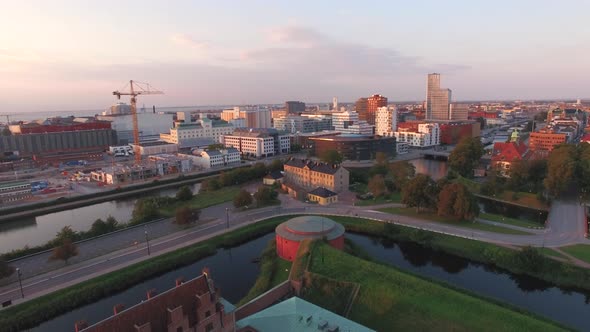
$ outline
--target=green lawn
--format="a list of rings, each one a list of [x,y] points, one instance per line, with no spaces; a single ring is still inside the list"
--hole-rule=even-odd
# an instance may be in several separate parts
[[[529,193],[525,192],[516,192],[516,199],[514,199],[515,192],[509,190],[505,190],[496,196],[492,197],[484,195],[481,195],[492,199],[496,198],[505,201],[514,203],[533,208],[540,209],[547,209],[548,205],[538,200],[536,194]],[[462,184],[466,186],[472,193],[476,194],[480,194],[481,183],[459,176],[454,181]]]
[[[388,195],[383,196],[375,198],[376,199],[369,199],[365,200],[357,199],[355,201],[355,205],[360,206],[364,206],[377,205],[391,203],[400,203],[401,201],[401,193],[399,192],[395,192]]]
[[[178,202],[169,206],[165,208],[162,208],[160,212],[164,216],[170,217],[174,215],[177,208],[183,206],[187,206],[191,208],[197,209],[201,209],[229,201],[232,201],[235,196],[237,195],[241,188],[238,186],[232,186],[230,187],[225,187],[215,191],[211,192],[206,192],[195,195],[193,197],[190,201],[186,202]]]
[[[330,293],[341,291],[341,295],[332,306],[337,311],[347,299],[348,292],[342,287],[330,287],[328,282],[331,278],[340,285],[344,282],[360,284],[360,290],[353,304],[348,318],[379,331],[563,331],[560,327],[551,323],[492,302],[427,281],[381,264],[372,263],[326,246],[324,248],[325,259],[323,264],[317,247],[314,251],[310,268],[311,272],[321,275],[317,286],[310,290],[314,296],[304,296],[311,301],[328,297]],[[326,297],[321,296],[323,291],[327,292]]]
[[[529,228],[533,228],[544,227],[544,225],[539,223],[534,222],[526,219],[517,219],[503,216],[503,215],[488,213],[480,213],[479,218],[496,222],[501,223],[508,224],[521,227]]]
[[[578,244],[579,245],[575,245],[558,248],[565,252],[572,256],[585,262],[590,263],[590,245]]]
[[[567,257],[560,253],[550,248],[549,248],[543,247],[545,248],[537,248],[541,253],[547,256],[559,258],[567,259]]]
[[[381,209],[378,211],[380,211],[392,214],[402,215],[412,217],[418,219],[433,221],[471,229],[505,234],[522,235],[529,235],[531,234],[523,231],[515,230],[499,226],[492,225],[475,222],[453,220],[452,218],[442,217],[430,212],[422,212],[418,213],[414,208],[408,208],[394,207]]]

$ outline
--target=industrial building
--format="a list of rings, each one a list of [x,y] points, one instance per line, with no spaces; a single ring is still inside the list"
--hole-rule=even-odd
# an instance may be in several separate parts
[[[293,261],[299,248],[301,241],[308,239],[320,239],[325,238],[331,246],[339,250],[344,250],[344,235],[345,231],[344,226],[328,218],[319,216],[299,216],[291,219],[278,225],[275,230],[276,236],[276,245],[277,255],[282,258],[289,261]]]
[[[223,136],[222,144],[226,147],[233,147],[240,151],[242,155],[256,157],[256,158],[274,156],[280,154],[286,154],[290,152],[290,135],[281,135],[276,129],[270,128],[238,128],[234,130],[233,134]]]
[[[150,165],[153,165],[156,169],[156,175],[164,175],[182,173],[187,173],[193,171],[193,161],[192,159],[182,155],[159,154],[157,155],[149,156],[148,160]]]
[[[389,156],[393,155],[396,150],[396,137],[391,137],[369,136],[357,135],[343,134],[334,136],[316,137],[308,139],[312,142],[312,154],[315,156],[321,156],[327,151],[334,150],[341,154],[345,160],[359,161],[364,160],[370,160],[375,159],[377,152],[382,152]]]
[[[156,141],[154,142],[145,142],[141,143],[136,146],[135,144],[130,144],[134,149],[134,151],[139,151],[141,156],[146,156],[158,154],[173,154],[178,152],[178,145],[176,144],[160,141]]]
[[[188,157],[192,159],[194,165],[203,169],[208,169],[213,168],[240,164],[241,160],[240,152],[237,149],[229,147],[231,148],[216,150],[199,150],[195,151],[190,155],[182,155]]]
[[[91,171],[91,180],[98,182],[114,185],[124,184],[136,181],[149,179],[155,177],[157,174],[157,170],[154,165],[140,166],[139,165],[133,166],[124,166],[116,165],[118,166],[109,167],[101,170]]]
[[[17,182],[0,183],[0,204],[2,204],[19,201],[32,197],[32,190],[30,182],[20,181],[15,181]]]

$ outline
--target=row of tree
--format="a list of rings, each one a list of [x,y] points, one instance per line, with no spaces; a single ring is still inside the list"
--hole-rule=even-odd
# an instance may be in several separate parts
[[[222,172],[220,176],[210,179],[204,180],[201,184],[201,191],[205,192],[218,190],[223,187],[242,184],[256,179],[260,179],[270,172],[283,170],[283,161],[279,159],[274,159],[268,166],[261,162],[256,163],[252,167],[244,168],[240,168],[225,172]]]
[[[245,207],[251,206],[256,201],[256,207],[261,207],[269,205],[274,203],[277,201],[278,193],[273,188],[266,186],[260,186],[254,194],[250,194],[247,190],[243,189],[234,197],[233,203],[236,208]]]

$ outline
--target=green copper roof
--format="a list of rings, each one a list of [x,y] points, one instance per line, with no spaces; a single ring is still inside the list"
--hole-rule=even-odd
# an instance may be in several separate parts
[[[336,314],[297,297],[293,297],[236,322],[237,329],[249,326],[261,332],[269,332],[279,331],[283,332],[328,331],[345,331],[366,332],[375,331],[361,325]]]

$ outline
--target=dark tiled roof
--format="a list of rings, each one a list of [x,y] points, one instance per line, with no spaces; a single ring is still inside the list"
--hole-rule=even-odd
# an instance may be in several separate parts
[[[283,178],[283,174],[279,171],[274,171],[269,174],[265,176],[265,178],[274,179],[276,180],[277,179]]]
[[[328,174],[335,174],[341,167],[336,165],[331,165],[324,163],[318,162],[314,162],[310,160],[298,159],[293,158],[289,160],[284,164],[292,167],[303,168],[307,166],[310,169],[317,172]]]
[[[337,193],[331,191],[323,187],[319,187],[309,192],[309,194],[325,198],[336,196],[337,196]]]

